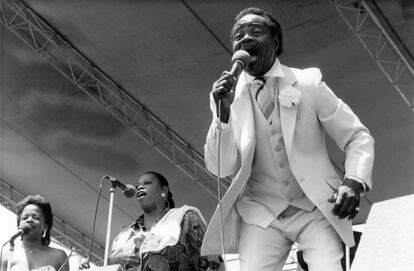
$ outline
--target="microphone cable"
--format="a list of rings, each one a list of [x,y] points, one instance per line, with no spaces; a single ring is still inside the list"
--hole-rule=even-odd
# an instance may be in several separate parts
[[[225,268],[227,263],[226,260],[224,241],[223,215],[222,206],[222,201],[220,179],[221,172],[220,171],[221,142],[222,129],[221,124],[221,117],[222,97],[220,97],[218,101],[218,111],[217,115],[219,119],[218,127],[219,131],[218,138],[218,146],[217,153],[218,151],[217,166],[217,180],[218,206],[220,218],[220,224],[221,246],[223,260],[225,264]],[[243,50],[238,50],[233,54],[232,59],[232,67],[230,73],[230,75],[236,78],[236,81],[242,71],[251,61],[251,56],[247,51]],[[234,85],[233,90],[235,93],[236,89],[236,85]]]
[[[93,246],[96,223],[96,220],[98,209],[100,199],[102,192],[103,181],[107,178],[107,176],[103,176],[100,181],[99,191],[98,192],[98,196],[95,208],[93,223],[93,227],[89,250],[87,259],[79,266],[80,271],[81,270],[85,268],[89,268],[89,263],[91,259],[91,257]]]
[[[219,117],[218,128],[219,132],[218,137],[218,148],[217,153],[218,151],[217,166],[217,187],[219,215],[220,215],[219,219],[220,223],[220,228],[221,246],[222,256],[224,264],[225,270],[227,269],[226,266],[227,262],[226,261],[225,251],[224,240],[223,217],[222,206],[221,183],[220,173],[220,169],[221,143],[221,136],[222,132],[221,121],[221,110],[222,100],[223,99],[219,98],[218,105],[218,119]]]

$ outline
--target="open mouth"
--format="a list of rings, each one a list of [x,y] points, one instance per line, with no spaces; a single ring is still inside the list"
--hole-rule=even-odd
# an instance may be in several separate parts
[[[137,200],[138,199],[143,198],[146,194],[146,192],[144,191],[138,191],[136,195]]]
[[[253,61],[257,59],[259,53],[257,49],[254,47],[244,47],[243,50],[247,51],[251,57],[251,61]]]

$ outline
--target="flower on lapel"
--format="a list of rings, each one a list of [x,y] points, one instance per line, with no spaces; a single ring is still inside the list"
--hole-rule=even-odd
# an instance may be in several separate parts
[[[292,108],[298,105],[299,105],[301,97],[301,92],[295,88],[291,86],[287,86],[281,90],[279,95],[278,96],[279,103],[283,106],[288,108]]]

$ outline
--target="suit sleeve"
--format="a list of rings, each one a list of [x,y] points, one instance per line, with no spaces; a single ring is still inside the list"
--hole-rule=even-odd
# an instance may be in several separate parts
[[[349,177],[361,182],[367,190],[372,189],[372,171],[374,159],[374,140],[366,127],[362,124],[360,120],[347,104],[340,100],[324,82],[320,81],[317,85],[317,98],[316,100],[318,117],[322,125],[328,134],[336,143],[339,148],[346,153],[345,164],[345,177]]]
[[[205,163],[208,170],[212,173],[217,176],[220,170],[220,177],[226,177],[235,173],[237,167],[238,153],[237,145],[234,134],[234,129],[231,115],[227,124],[219,122],[221,121],[216,116],[216,107],[212,96],[210,93],[210,106],[213,116],[213,120],[208,131],[204,148]],[[220,169],[218,166],[219,158],[218,152],[220,151]]]

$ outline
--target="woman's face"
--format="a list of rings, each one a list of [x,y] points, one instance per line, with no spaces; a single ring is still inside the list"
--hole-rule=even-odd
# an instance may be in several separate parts
[[[30,232],[28,233],[27,237],[41,237],[43,233],[44,230],[46,230],[45,218],[42,211],[38,206],[33,204],[30,204],[25,207],[24,208],[21,215],[19,226],[21,226],[25,224],[29,225],[31,228]]]
[[[144,174],[138,179],[136,187],[137,191],[136,197],[138,202],[143,209],[152,209],[157,207],[156,201],[160,199],[162,193],[167,194],[168,191],[166,187],[161,187],[160,183],[156,176],[152,174]]]

